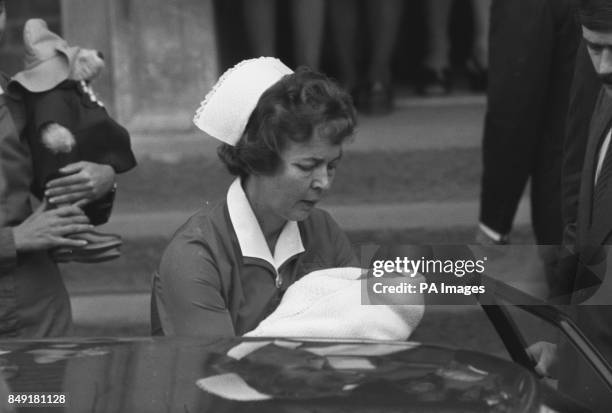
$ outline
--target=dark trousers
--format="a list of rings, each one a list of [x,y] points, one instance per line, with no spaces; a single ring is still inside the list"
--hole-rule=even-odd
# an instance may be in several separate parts
[[[483,173],[481,187],[480,220],[495,231],[505,234],[510,232],[515,214],[527,181],[531,178],[532,225],[538,244],[560,244],[562,236],[561,201],[561,176],[562,152],[570,87],[580,32],[575,12],[574,0],[493,0],[491,14],[488,102],[483,139]]]

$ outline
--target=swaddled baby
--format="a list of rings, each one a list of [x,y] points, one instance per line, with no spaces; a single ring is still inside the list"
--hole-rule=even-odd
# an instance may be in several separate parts
[[[364,269],[350,267],[345,268],[332,268],[312,272],[304,276],[289,287],[285,293],[277,309],[259,324],[256,329],[244,335],[246,336],[261,337],[299,337],[322,338],[394,340],[406,340],[422,319],[424,308],[421,295],[413,295],[414,304],[406,305],[362,305],[362,294]]]

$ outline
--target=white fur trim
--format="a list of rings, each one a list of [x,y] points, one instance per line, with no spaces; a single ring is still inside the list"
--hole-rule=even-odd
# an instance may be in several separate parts
[[[52,123],[44,127],[42,134],[42,142],[45,147],[55,154],[62,153],[69,153],[76,144],[73,134],[66,128],[56,123]]]

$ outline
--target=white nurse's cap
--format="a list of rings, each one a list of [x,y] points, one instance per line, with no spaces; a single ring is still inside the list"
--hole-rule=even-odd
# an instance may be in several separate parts
[[[237,143],[243,134],[249,119],[261,96],[268,88],[293,71],[278,59],[270,57],[261,57],[254,59],[244,60],[224,73],[203,100],[194,117],[194,124],[204,132],[221,141],[233,146]]]

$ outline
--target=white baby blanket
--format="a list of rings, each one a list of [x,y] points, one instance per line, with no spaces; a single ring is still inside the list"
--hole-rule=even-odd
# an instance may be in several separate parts
[[[423,304],[405,305],[362,305],[361,298],[363,269],[351,267],[320,270],[309,273],[289,287],[285,293],[277,309],[259,324],[256,329],[244,335],[252,337],[296,337],[395,340],[406,340],[411,334],[421,320],[424,310]]]

